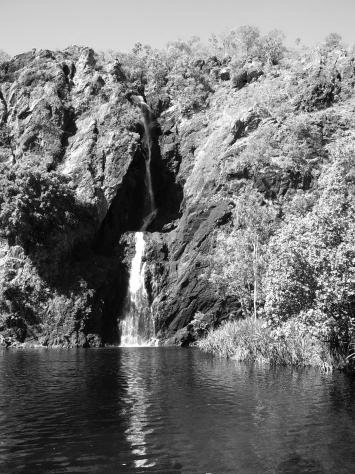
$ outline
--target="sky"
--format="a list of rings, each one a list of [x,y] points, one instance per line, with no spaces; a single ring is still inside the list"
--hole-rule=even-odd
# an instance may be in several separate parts
[[[255,25],[264,33],[274,28],[281,29],[285,34],[289,45],[294,44],[296,38],[300,38],[304,44],[311,45],[322,41],[327,34],[334,32],[341,34],[345,42],[351,45],[355,43],[355,0],[0,0],[0,48],[12,55],[35,48],[40,49],[61,49],[73,44],[86,45],[98,50],[112,50],[129,51],[137,41],[150,44],[154,47],[163,47],[167,42],[180,38],[185,39],[195,35],[206,40],[211,32],[219,33],[243,25]]]

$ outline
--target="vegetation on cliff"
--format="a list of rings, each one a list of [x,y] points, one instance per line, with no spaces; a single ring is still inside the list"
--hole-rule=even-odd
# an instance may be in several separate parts
[[[337,353],[351,361],[355,339],[355,201],[354,178],[355,133],[355,55],[336,34],[329,35],[320,47],[287,49],[279,30],[263,35],[254,27],[243,27],[212,38],[206,46],[198,38],[173,42],[161,51],[139,44],[128,54],[109,52],[97,54],[87,48],[70,48],[62,52],[39,51],[4,60],[0,66],[0,150],[1,170],[0,213],[2,249],[6,269],[0,274],[1,331],[23,341],[35,326],[35,338],[55,332],[57,344],[81,345],[100,344],[110,340],[106,333],[113,330],[126,283],[119,240],[125,232],[139,230],[137,207],[144,202],[144,168],[141,164],[143,128],[137,108],[131,101],[132,94],[144,97],[157,119],[154,128],[155,144],[152,173],[158,207],[164,210],[153,226],[155,232],[148,244],[146,281],[159,338],[167,339],[177,332],[183,344],[207,335],[200,347],[231,356],[268,359],[280,362],[330,364]],[[67,283],[63,289],[50,275],[59,273],[66,267]],[[257,350],[246,339],[260,342]],[[117,280],[122,285],[114,297]],[[37,312],[35,325],[29,316]]]

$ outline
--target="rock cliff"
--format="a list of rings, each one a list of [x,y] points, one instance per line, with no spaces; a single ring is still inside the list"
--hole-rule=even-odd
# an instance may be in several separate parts
[[[141,113],[132,97],[141,96],[154,113],[150,131],[152,138],[152,178],[158,214],[147,230],[146,285],[158,336],[164,341],[190,343],[196,335],[190,323],[200,313],[207,326],[212,327],[228,316],[242,314],[239,299],[221,293],[208,276],[218,229],[229,227],[234,203],[232,196],[249,182],[268,200],[283,202],[299,191],[306,191],[314,185],[318,163],[326,153],[325,146],[339,127],[348,130],[352,128],[354,104],[347,95],[338,106],[336,100],[340,93],[340,80],[333,76],[330,94],[309,88],[302,94],[291,72],[270,66],[263,71],[260,65],[250,64],[232,76],[227,63],[213,58],[195,63],[192,67],[209,80],[203,91],[193,92],[200,102],[186,109],[186,100],[192,92],[183,88],[180,92],[164,83],[157,92],[149,88],[149,81],[139,80],[122,61],[104,58],[88,48],[71,47],[63,51],[34,51],[17,56],[0,65],[0,160],[3,174],[11,186],[26,187],[31,173],[51,183],[54,176],[61,184],[58,192],[72,193],[72,218],[63,209],[63,223],[54,220],[46,232],[50,238],[33,236],[33,241],[2,235],[0,250],[0,332],[6,340],[64,346],[95,346],[118,343],[119,339],[117,319],[121,316],[127,285],[132,242],[129,233],[140,230],[145,213],[146,191],[144,164],[144,130]],[[310,166],[300,168],[259,161],[257,166],[248,158],[254,148],[262,156],[261,137],[277,136],[280,143],[286,140],[288,120],[295,113],[308,113],[307,121],[320,130],[318,152],[307,156]],[[45,200],[43,186],[39,191],[39,201]],[[36,232],[32,222],[29,218],[29,232]],[[30,209],[31,216],[40,213],[37,208]],[[344,67],[345,73],[352,78],[353,72]],[[16,207],[16,216],[22,208]]]

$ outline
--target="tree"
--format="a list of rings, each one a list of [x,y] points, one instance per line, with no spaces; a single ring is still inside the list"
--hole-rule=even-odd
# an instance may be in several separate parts
[[[214,34],[210,36],[209,41],[210,44],[213,49],[213,53],[221,57],[225,57],[230,56],[234,59],[245,60],[254,54],[256,46],[260,37],[260,31],[256,26],[245,25],[235,29],[233,29],[226,31],[219,35]]]
[[[74,228],[77,232],[79,222],[84,223],[89,215],[86,208],[76,201],[74,192],[69,185],[67,178],[54,172],[47,172],[38,170],[24,169],[17,166],[8,169],[4,168],[0,176],[0,236],[6,238],[11,245],[20,245],[27,251],[31,251],[44,245],[53,249],[56,245],[64,247],[68,240],[69,235]],[[79,233],[86,227],[82,225]]]
[[[259,308],[263,303],[263,297],[262,282],[265,271],[265,253],[268,241],[273,231],[276,214],[274,206],[270,203],[263,202],[262,196],[256,191],[248,187],[243,193],[235,198],[235,205],[233,213],[233,225],[230,231],[224,231],[218,235],[216,249],[212,264],[211,281],[217,284],[226,295],[233,295],[239,298],[244,315],[253,314],[255,319]]]
[[[252,55],[253,51],[258,43],[260,36],[260,32],[258,28],[254,26],[245,25],[238,28],[235,35],[238,43],[239,43],[241,51],[243,51],[242,55],[246,58]]]
[[[7,153],[12,157],[12,161],[15,162],[15,146],[13,134],[10,127],[5,123],[1,123],[3,124],[0,124],[0,148],[4,148]]]
[[[329,51],[337,49],[341,49],[344,47],[343,42],[341,35],[335,32],[331,32],[325,39],[325,43],[324,41],[325,48]]]
[[[9,61],[11,59],[10,55],[1,49],[0,50],[0,64],[4,62]]]
[[[282,58],[286,49],[283,43],[285,38],[284,33],[276,29],[271,31],[260,39],[259,54],[259,58],[265,63],[273,65],[277,65]]]
[[[168,54],[169,71],[167,75],[167,79],[166,88],[173,101],[178,104],[183,114],[187,115],[200,110],[207,106],[207,99],[212,90],[212,79],[209,71],[204,68],[204,61],[198,61],[194,55],[187,54],[183,53],[179,50],[175,50],[173,45],[171,45]]]
[[[303,217],[291,214],[283,225],[271,240],[269,250],[268,267],[265,280],[266,301],[265,306],[266,314],[276,325],[283,321],[303,315],[316,314],[320,332],[325,324],[329,327],[328,337],[336,344],[346,344],[355,338],[352,329],[355,318],[355,180],[353,168],[354,144],[350,141],[342,140],[331,147],[331,162],[325,169],[319,181],[320,195],[318,200],[310,210]],[[308,324],[317,324],[308,317]]]

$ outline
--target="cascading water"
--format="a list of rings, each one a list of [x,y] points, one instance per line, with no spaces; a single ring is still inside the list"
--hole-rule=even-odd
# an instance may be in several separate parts
[[[143,220],[140,231],[135,233],[135,253],[132,260],[129,279],[128,294],[126,299],[125,316],[120,324],[121,346],[131,346],[154,345],[154,323],[151,314],[144,282],[145,264],[143,260],[145,247],[144,232],[155,218],[157,212],[154,195],[151,172],[152,144],[152,139],[150,131],[150,127],[152,119],[152,113],[147,104],[140,97],[136,97],[135,101],[140,106],[143,117],[145,134],[144,134],[146,149],[147,152],[145,158],[146,177],[145,181],[147,190],[147,214]]]
[[[144,219],[143,224],[141,229],[142,231],[146,230],[155,217],[157,212],[154,195],[151,172],[152,144],[152,138],[150,130],[152,119],[152,113],[148,105],[141,99],[139,104],[142,112],[145,134],[144,134],[147,153],[145,158],[146,176],[146,187],[147,187],[149,203],[148,204],[148,214]]]
[[[154,325],[151,314],[144,282],[145,266],[143,259],[145,247],[144,232],[135,232],[135,253],[131,264],[127,300],[126,298],[125,319],[121,321],[121,346],[129,346],[152,345],[154,336]]]

